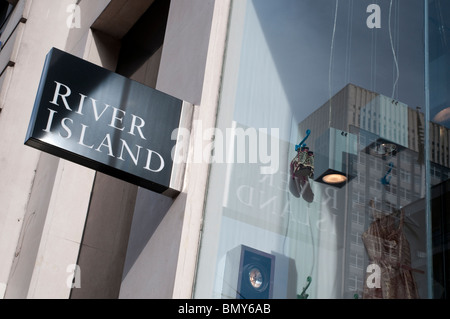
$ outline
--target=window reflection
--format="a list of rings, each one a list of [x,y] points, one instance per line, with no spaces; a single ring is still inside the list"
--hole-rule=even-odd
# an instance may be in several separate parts
[[[448,220],[444,207],[448,201],[449,139],[446,110],[450,102],[442,85],[436,85],[435,90],[440,90],[428,108],[425,97],[424,1],[376,0],[381,10],[381,28],[367,28],[367,8],[374,1],[294,0],[250,0],[233,2],[218,126],[221,130],[231,126],[230,120],[243,128],[275,127],[280,129],[280,170],[274,175],[260,175],[260,164],[213,164],[205,214],[205,224],[195,296],[224,298],[224,289],[241,289],[235,276],[240,268],[230,266],[230,252],[244,245],[270,255],[273,261],[273,298],[425,298],[445,296],[448,274],[445,263],[448,252],[442,249]],[[446,29],[450,4],[437,0],[430,0],[429,5],[436,30],[431,30],[430,80],[449,80]],[[325,177],[333,174],[346,177],[341,183],[330,183]],[[438,251],[430,264],[430,243]],[[433,226],[427,229],[427,219],[432,211]],[[211,272],[211,259],[217,266]],[[431,230],[433,234],[432,244],[429,235]]]
[[[349,83],[334,97],[335,103],[326,103],[298,125],[301,133],[305,127],[311,128],[316,156],[328,158],[324,161],[328,163],[338,160],[349,163],[342,168],[347,174],[350,170],[357,178],[348,182],[345,190],[340,190],[338,196],[343,202],[348,201],[348,205],[341,205],[342,209],[338,213],[340,217],[348,220],[338,232],[341,232],[341,239],[348,242],[343,249],[344,270],[346,274],[344,281],[344,288],[347,297],[353,296],[356,290],[362,298],[417,298],[421,295],[426,296],[426,286],[417,286],[415,277],[420,277],[419,282],[426,282],[426,260],[417,256],[424,256],[426,239],[425,216],[423,210],[411,214],[408,207],[425,195],[424,186],[420,187],[422,193],[414,195],[410,190],[413,184],[421,185],[425,180],[425,170],[419,153],[424,151],[417,145],[410,145],[413,136],[402,133],[414,130],[419,133],[417,126],[419,122],[412,120],[422,116],[417,109],[413,109],[400,102]],[[321,136],[323,131],[328,131],[330,123],[342,132],[348,131],[345,142],[340,144],[338,139],[331,139],[325,147],[326,152],[317,151],[323,146],[314,141],[315,136]],[[398,129],[385,132],[375,125],[367,125],[373,118],[371,117],[389,118]],[[368,282],[367,268],[379,269],[380,275],[373,273],[374,283]],[[410,181],[415,167],[419,163],[420,172],[415,181]],[[409,247],[395,251],[391,248],[385,250],[386,243],[400,247]],[[398,277],[396,282],[383,282],[385,276]],[[362,121],[359,127],[355,118],[362,117],[365,112],[366,122]],[[404,257],[407,251],[406,264],[394,264]],[[329,118],[323,116],[321,109],[329,109]],[[330,152],[337,147],[348,152]],[[414,245],[409,244],[408,237],[415,237]],[[355,281],[365,283],[355,290]],[[410,278],[406,283],[398,279],[406,276]],[[398,286],[399,291],[389,288],[394,284]],[[355,101],[359,95],[367,98]],[[366,260],[357,264],[351,260]],[[410,275],[410,268],[418,271]],[[399,217],[393,218],[398,212],[402,212]],[[405,294],[412,289],[415,293]],[[359,233],[360,239],[354,235]],[[364,238],[364,246],[360,238]],[[342,114],[348,115],[345,119]]]

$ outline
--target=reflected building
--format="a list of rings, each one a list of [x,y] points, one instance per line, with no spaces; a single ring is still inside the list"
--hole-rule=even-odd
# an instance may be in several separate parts
[[[362,298],[368,274],[367,269],[369,260],[362,236],[374,220],[374,215],[389,214],[394,210],[403,208],[405,213],[403,230],[410,245],[411,255],[411,268],[418,290],[419,297],[427,297],[426,254],[426,231],[424,199],[426,195],[425,143],[424,139],[425,119],[420,107],[412,108],[401,102],[349,83],[328,101],[299,124],[299,132],[311,130],[310,145],[314,145],[315,161],[320,163],[324,145],[319,142],[324,134],[331,129],[339,130],[347,140],[347,145],[340,143],[339,147],[347,150],[333,150],[337,147],[330,142],[328,156],[341,159],[342,153],[346,154],[346,165],[342,165],[343,174],[351,177],[341,191],[340,196],[345,196],[346,202],[341,208],[340,214],[343,239],[341,255],[343,280],[341,289],[343,298]],[[433,187],[447,180],[449,175],[449,129],[436,123],[430,123],[429,128],[430,180]],[[316,182],[322,182],[318,176],[314,176]]]

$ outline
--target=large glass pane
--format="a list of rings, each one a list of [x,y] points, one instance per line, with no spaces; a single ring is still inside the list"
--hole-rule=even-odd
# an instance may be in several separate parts
[[[442,0],[428,0],[427,5],[427,31],[426,35],[427,55],[426,73],[427,85],[427,100],[429,107],[427,108],[428,138],[429,143],[427,157],[430,185],[428,206],[427,208],[430,212],[430,234],[429,245],[433,256],[429,255],[429,264],[432,264],[430,286],[430,294],[435,298],[448,298],[450,285],[450,217],[450,205],[449,163],[450,93],[450,49],[449,45],[450,37],[450,2]]]
[[[232,7],[219,112],[194,297],[199,298],[429,298],[446,290],[444,284],[433,279],[432,248],[431,219],[434,227],[442,226],[441,221],[431,217],[431,208],[444,203],[429,205],[427,199],[447,191],[445,187],[449,174],[448,130],[445,121],[438,121],[440,115],[445,118],[448,94],[448,61],[443,52],[430,55],[430,61],[439,60],[434,66],[426,60],[428,40],[446,53],[448,37],[444,18],[450,11],[438,0],[431,1],[439,20],[433,37],[425,36],[425,1],[419,0],[237,0]],[[437,88],[441,93],[427,100],[425,75],[430,71],[430,78],[441,78]],[[439,216],[445,216],[445,209],[441,208]]]

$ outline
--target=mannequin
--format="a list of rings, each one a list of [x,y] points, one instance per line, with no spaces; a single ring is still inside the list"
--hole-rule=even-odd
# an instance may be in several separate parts
[[[381,270],[379,287],[371,287],[365,282],[363,298],[368,299],[415,299],[419,297],[415,281],[412,272],[416,270],[411,268],[411,259],[409,243],[403,231],[404,215],[404,209],[394,210],[389,214],[384,214],[375,210],[374,203],[371,199],[370,204],[374,216],[374,220],[367,230],[362,235],[362,239],[366,248],[371,264],[376,264]]]

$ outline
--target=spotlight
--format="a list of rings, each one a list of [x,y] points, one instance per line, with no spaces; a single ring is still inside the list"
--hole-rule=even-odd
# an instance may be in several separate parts
[[[357,156],[357,137],[353,134],[349,134],[344,131],[338,130],[334,128],[330,128],[315,140],[315,164],[314,173],[315,181],[338,187],[342,187],[343,186],[356,175],[353,163]]]
[[[328,184],[339,184],[343,183],[347,181],[347,177],[345,175],[336,173],[333,173],[331,174],[326,175],[322,178],[323,182],[324,182]]]

